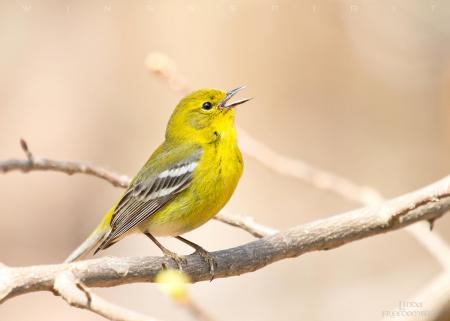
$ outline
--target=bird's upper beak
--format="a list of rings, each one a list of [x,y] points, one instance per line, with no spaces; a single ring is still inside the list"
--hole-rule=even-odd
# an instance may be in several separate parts
[[[235,107],[248,101],[253,98],[246,98],[229,103],[228,103],[230,99],[240,91],[246,87],[247,86],[241,86],[227,92],[226,96],[219,105],[219,108],[222,109],[230,109]]]

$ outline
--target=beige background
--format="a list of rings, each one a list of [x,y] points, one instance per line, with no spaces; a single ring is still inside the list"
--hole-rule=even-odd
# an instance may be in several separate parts
[[[380,190],[388,198],[422,186],[448,174],[450,155],[450,41],[450,4],[443,1],[307,1],[294,1],[116,1],[70,2],[48,1],[0,1],[0,158],[23,157],[17,141],[25,137],[36,156],[88,161],[131,175],[137,171],[162,138],[167,119],[180,97],[165,81],[150,74],[145,67],[145,57],[155,50],[174,58],[192,88],[213,87],[228,89],[246,83],[247,94],[256,98],[238,111],[238,125],[279,152],[301,159]],[[357,242],[329,252],[319,252],[280,262],[254,273],[190,286],[193,297],[219,320],[380,320],[382,312],[409,298],[439,272],[439,266],[422,247],[403,230]],[[11,173],[0,177],[0,261],[9,265],[25,265],[61,262],[96,224],[122,191],[96,178],[48,173]],[[245,173],[228,210],[254,216],[258,221],[280,229],[332,215],[359,206],[329,192],[317,190],[300,181],[279,176],[247,156]],[[0,306],[0,320],[102,320],[91,313],[71,308],[47,292],[17,297]],[[151,283],[94,290],[112,301],[164,320],[189,320],[189,316],[166,297]],[[211,222],[187,236],[211,250],[230,247],[252,240],[246,233],[216,222]],[[157,248],[141,235],[126,239],[102,255],[159,255]],[[437,222],[436,231],[450,243],[450,216]],[[172,240],[163,240],[168,247],[187,254],[189,249]]]

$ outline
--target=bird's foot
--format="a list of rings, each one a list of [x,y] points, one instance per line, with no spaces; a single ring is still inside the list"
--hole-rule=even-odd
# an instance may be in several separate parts
[[[211,282],[214,278],[215,274],[215,269],[217,265],[217,263],[215,259],[210,252],[207,251],[199,246],[196,250],[195,253],[199,254],[204,260],[208,265],[209,263],[210,276],[211,276],[210,280]]]
[[[186,257],[178,255],[177,253],[164,249],[166,250],[162,250],[164,255],[165,256],[173,260],[177,265],[179,270],[182,271],[183,271],[182,265],[187,263]]]
[[[182,265],[182,264],[186,264],[187,262],[186,258],[183,256],[178,255],[178,254],[171,251],[166,248],[151,234],[147,232],[143,233],[154,242],[160,249],[163,252],[164,256],[169,258],[173,260],[177,265],[179,270],[183,272]]]
[[[215,259],[212,254],[200,246],[195,243],[188,240],[180,236],[176,236],[177,239],[183,242],[191,247],[195,249],[195,253],[199,254],[204,260],[205,262],[209,264],[210,275],[211,275],[210,281],[214,280],[215,272],[215,268],[217,267],[217,263]]]

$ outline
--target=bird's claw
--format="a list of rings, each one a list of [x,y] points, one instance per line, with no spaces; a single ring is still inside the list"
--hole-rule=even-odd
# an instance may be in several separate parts
[[[210,274],[211,278],[210,279],[211,282],[214,278],[215,274],[215,269],[217,265],[217,263],[214,257],[207,251],[201,248],[197,248],[195,252],[196,253],[200,255],[204,260],[205,262],[209,264]]]
[[[176,263],[179,270],[182,271],[183,271],[182,265],[187,263],[187,259],[183,256],[181,256],[176,253],[175,253],[168,250],[162,252],[165,254],[163,255],[171,259]]]

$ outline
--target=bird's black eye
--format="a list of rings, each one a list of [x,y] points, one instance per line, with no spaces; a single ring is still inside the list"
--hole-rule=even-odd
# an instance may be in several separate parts
[[[202,106],[202,109],[206,110],[210,110],[213,106],[211,102],[204,102]]]

